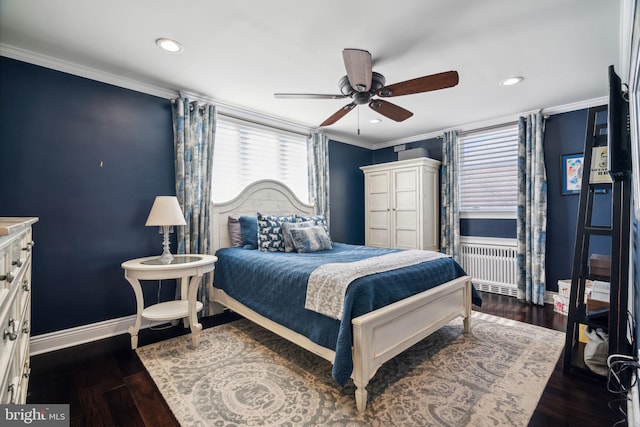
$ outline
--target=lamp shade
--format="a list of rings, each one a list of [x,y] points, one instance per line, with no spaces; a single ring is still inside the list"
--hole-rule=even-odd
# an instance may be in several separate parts
[[[186,221],[178,202],[177,197],[173,196],[157,196],[152,207],[146,222],[145,226],[163,226],[186,225]]]

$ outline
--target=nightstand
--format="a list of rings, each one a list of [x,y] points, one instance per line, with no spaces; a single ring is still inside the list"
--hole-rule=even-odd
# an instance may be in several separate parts
[[[212,255],[190,254],[188,255],[174,255],[174,259],[168,264],[161,263],[157,256],[134,259],[121,263],[122,267],[125,271],[125,277],[131,285],[135,293],[137,310],[135,324],[129,328],[132,349],[136,349],[138,342],[138,332],[143,318],[153,321],[165,321],[179,319],[183,319],[184,327],[190,327],[193,347],[199,346],[199,336],[202,326],[197,319],[197,312],[203,309],[203,304],[196,300],[198,290],[203,274],[213,271],[217,257]],[[154,304],[145,308],[140,280],[161,280],[165,279],[180,279],[181,293],[181,299]]]

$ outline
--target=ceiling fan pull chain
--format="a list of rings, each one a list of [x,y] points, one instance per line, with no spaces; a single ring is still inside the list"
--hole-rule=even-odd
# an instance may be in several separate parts
[[[358,137],[360,134],[360,107],[358,104],[357,115],[357,133]]]

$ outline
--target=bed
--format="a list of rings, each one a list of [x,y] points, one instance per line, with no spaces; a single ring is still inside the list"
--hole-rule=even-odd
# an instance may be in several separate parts
[[[350,284],[344,302],[343,316],[335,319],[299,306],[300,295],[283,298],[283,287],[289,291],[293,286],[306,288],[306,283],[299,285],[284,280],[299,280],[319,265],[321,252],[327,252],[330,259],[346,261],[359,259],[361,251],[373,251],[374,256],[400,252],[386,249],[357,247],[333,242],[333,250],[301,254],[232,248],[227,222],[229,217],[255,216],[258,211],[274,215],[297,214],[310,217],[315,214],[313,207],[299,201],[285,185],[271,180],[261,180],[250,185],[236,198],[228,202],[214,205],[212,216],[213,232],[213,247],[218,258],[211,294],[215,312],[225,307],[331,362],[333,366],[333,376],[341,386],[346,378],[351,377],[356,388],[355,399],[358,410],[365,411],[367,402],[367,384],[381,365],[456,318],[461,317],[465,333],[469,332],[472,297],[471,279],[449,258],[438,258],[431,263],[447,273],[428,290],[405,289],[410,295],[392,303],[373,301],[366,281],[373,280],[377,289],[381,289],[385,281],[396,284],[397,276],[389,279],[389,274],[401,274],[404,281],[411,287],[415,277],[427,278],[427,274],[414,265],[357,279]],[[277,272],[261,273],[265,267],[257,266],[261,262],[281,268],[282,276]],[[293,263],[296,256],[304,258],[303,267]],[[253,283],[253,288],[238,290],[248,283]],[[284,299],[290,305],[285,309],[280,305]]]

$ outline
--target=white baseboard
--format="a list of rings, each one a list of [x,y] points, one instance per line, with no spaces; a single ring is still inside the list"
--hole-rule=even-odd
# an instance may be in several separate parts
[[[122,334],[128,333],[128,328],[134,324],[136,316],[132,315],[126,317],[118,318],[63,330],[30,337],[30,355],[36,355],[41,354],[78,345]],[[552,295],[558,293],[546,291],[544,299],[545,303],[553,304]],[[155,322],[143,321],[142,329],[143,329],[167,322]]]
[[[58,331],[30,337],[30,354],[35,355],[49,352],[82,344],[126,333],[128,333],[128,328],[135,323],[136,316],[132,315],[126,317],[109,320]],[[142,329],[146,328],[166,322],[155,322],[143,321]]]

